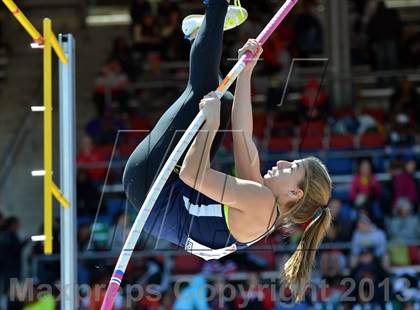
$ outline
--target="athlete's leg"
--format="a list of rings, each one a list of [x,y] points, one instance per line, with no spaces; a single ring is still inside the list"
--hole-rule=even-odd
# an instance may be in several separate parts
[[[149,135],[143,140],[130,157],[125,168],[123,179],[125,191],[130,201],[137,207],[141,206],[152,183],[178,141],[183,132],[191,123],[199,111],[198,103],[204,95],[216,88],[218,84],[218,76],[222,45],[224,20],[227,9],[227,0],[209,0],[206,12],[205,20],[193,44],[190,57],[190,80],[186,89],[179,99],[166,111]],[[221,123],[228,125],[230,117],[231,95],[228,100],[223,100],[223,105],[227,104],[222,113],[223,117]],[[221,141],[221,135],[219,135],[219,145]],[[218,150],[214,148],[213,154]],[[209,41],[214,43],[209,45]]]
[[[190,63],[189,84],[198,96],[202,97],[210,91],[214,90],[218,86],[219,78],[220,62],[222,53],[223,41],[223,27],[229,3],[225,0],[209,0],[207,6],[204,19],[197,36],[192,45],[190,56]]]

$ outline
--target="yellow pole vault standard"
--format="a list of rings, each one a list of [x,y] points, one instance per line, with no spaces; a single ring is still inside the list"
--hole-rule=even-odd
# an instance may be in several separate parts
[[[52,47],[60,60],[63,64],[67,64],[68,62],[68,60],[64,52],[59,44],[57,39],[53,31],[51,31],[50,40]]]
[[[53,228],[52,224],[53,214],[53,196],[57,199],[62,206],[68,208],[70,205],[68,201],[62,194],[60,190],[55,184],[52,178],[53,158],[53,151],[52,108],[52,49],[54,45],[54,39],[57,47],[55,50],[60,58],[58,51],[62,52],[62,59],[64,59],[67,64],[67,59],[52,31],[51,19],[45,18],[43,21],[44,47],[43,45],[44,81],[44,164],[45,173],[44,180],[44,233],[45,237],[44,250],[44,254],[52,254],[52,232]]]
[[[69,209],[70,205],[69,203],[63,195],[60,190],[55,184],[56,183],[52,182],[52,193],[62,206]]]
[[[60,190],[54,183],[52,177],[52,144],[53,140],[52,131],[52,48],[62,63],[67,64],[68,60],[65,54],[52,30],[51,20],[46,17],[43,21],[43,36],[40,34],[12,0],[2,0],[5,5],[33,39],[37,43],[43,46],[43,73],[44,95],[44,168],[45,172],[44,183],[44,233],[45,237],[44,250],[44,254],[52,254],[52,233],[53,229],[52,225],[53,209],[52,200],[53,196],[59,201],[62,206],[67,208],[71,205],[62,194]]]
[[[20,23],[25,29],[35,42],[41,45],[43,44],[43,38],[41,35],[31,23],[17,6],[12,0],[2,0],[3,2],[14,16]]]
[[[52,254],[52,186],[53,188],[52,181],[52,54],[50,38],[51,38],[51,20],[46,17],[43,21],[44,44],[43,51],[43,64],[44,70],[43,74],[44,84],[44,109],[45,107],[44,116],[44,168],[45,172],[44,181],[44,236],[45,234],[44,251],[45,254]]]
[[[13,15],[20,23],[31,37],[32,37],[34,41],[40,45],[44,45],[44,39],[40,33],[36,29],[33,25],[26,17],[23,13],[12,0],[2,0],[7,7]],[[58,41],[51,29],[50,45],[51,44],[58,57],[62,63],[67,64],[68,60],[58,42]]]

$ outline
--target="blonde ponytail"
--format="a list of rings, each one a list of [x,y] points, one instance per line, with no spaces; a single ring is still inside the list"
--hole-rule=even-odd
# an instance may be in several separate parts
[[[284,266],[282,277],[282,282],[288,286],[292,291],[294,301],[298,302],[303,299],[307,285],[310,279],[311,271],[314,264],[316,253],[317,250],[331,224],[332,218],[330,210],[325,207],[323,207],[319,216],[311,222],[304,232],[296,250],[292,256],[287,261]]]

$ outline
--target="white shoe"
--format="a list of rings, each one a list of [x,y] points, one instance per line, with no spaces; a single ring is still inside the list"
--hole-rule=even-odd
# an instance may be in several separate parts
[[[230,30],[240,25],[245,22],[248,17],[248,13],[246,9],[242,7],[238,6],[229,6],[226,16],[224,26],[224,31]],[[184,34],[186,39],[192,40],[197,36],[198,31],[201,26],[204,19],[204,15],[190,15],[185,17],[182,23],[182,30]]]

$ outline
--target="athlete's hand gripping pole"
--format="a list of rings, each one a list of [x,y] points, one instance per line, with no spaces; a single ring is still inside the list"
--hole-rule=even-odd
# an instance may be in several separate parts
[[[131,230],[125,243],[109,283],[107,291],[102,305],[101,310],[111,310],[125,271],[141,232],[156,201],[165,184],[174,168],[199,129],[205,121],[204,114],[200,111],[179,141],[174,150],[163,167],[151,188],[138,214]],[[299,0],[287,0],[257,38],[258,43],[263,45]],[[216,91],[217,98],[221,99],[225,93],[233,83],[247,64],[253,57],[252,53],[248,51],[239,60],[219,86]]]

